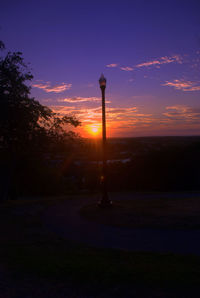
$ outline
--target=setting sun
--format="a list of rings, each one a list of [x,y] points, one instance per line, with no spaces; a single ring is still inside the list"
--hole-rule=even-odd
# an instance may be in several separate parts
[[[89,127],[88,128],[88,132],[91,134],[89,135],[98,136],[100,133],[100,127],[97,125],[93,125]]]
[[[92,133],[96,134],[98,132],[98,128],[97,127],[93,127],[91,128],[92,132]]]

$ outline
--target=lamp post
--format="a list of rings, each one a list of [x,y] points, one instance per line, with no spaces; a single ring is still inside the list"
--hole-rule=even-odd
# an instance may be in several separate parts
[[[106,124],[105,105],[105,93],[106,83],[106,79],[103,74],[102,74],[99,80],[100,87],[102,94],[102,161],[103,163],[101,180],[102,186],[102,197],[99,203],[99,206],[102,207],[108,207],[112,205],[112,201],[109,200],[107,190],[107,153],[106,134]]]

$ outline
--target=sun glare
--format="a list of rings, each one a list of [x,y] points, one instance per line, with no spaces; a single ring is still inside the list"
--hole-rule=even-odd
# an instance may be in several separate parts
[[[92,132],[92,133],[96,134],[98,132],[98,128],[97,127],[93,127],[91,128]]]
[[[91,125],[93,126],[90,126],[88,131],[91,135],[96,136],[98,136],[100,132],[100,130],[99,126],[95,125]]]

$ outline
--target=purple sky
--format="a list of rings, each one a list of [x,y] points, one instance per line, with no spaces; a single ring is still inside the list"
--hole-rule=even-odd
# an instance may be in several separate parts
[[[200,1],[185,1],[181,0],[167,1],[126,1],[100,1],[34,0],[8,1],[1,2],[0,19],[0,38],[5,44],[8,50],[22,51],[26,62],[30,62],[31,70],[34,76],[32,84],[32,95],[42,103],[51,107],[62,114],[74,113],[83,123],[80,133],[86,137],[92,127],[100,128],[101,112],[100,90],[97,83],[102,71],[107,79],[107,87],[106,91],[107,107],[108,135],[113,136],[179,135],[200,135]]]

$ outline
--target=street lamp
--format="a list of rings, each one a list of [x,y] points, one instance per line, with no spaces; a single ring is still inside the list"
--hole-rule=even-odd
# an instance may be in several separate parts
[[[105,105],[105,93],[106,83],[106,79],[103,74],[102,74],[99,80],[99,84],[101,89],[102,95],[102,159],[103,163],[101,180],[102,186],[102,197],[99,203],[99,206],[102,207],[108,207],[112,205],[112,201],[109,200],[107,190],[107,153],[106,134],[106,124]]]

